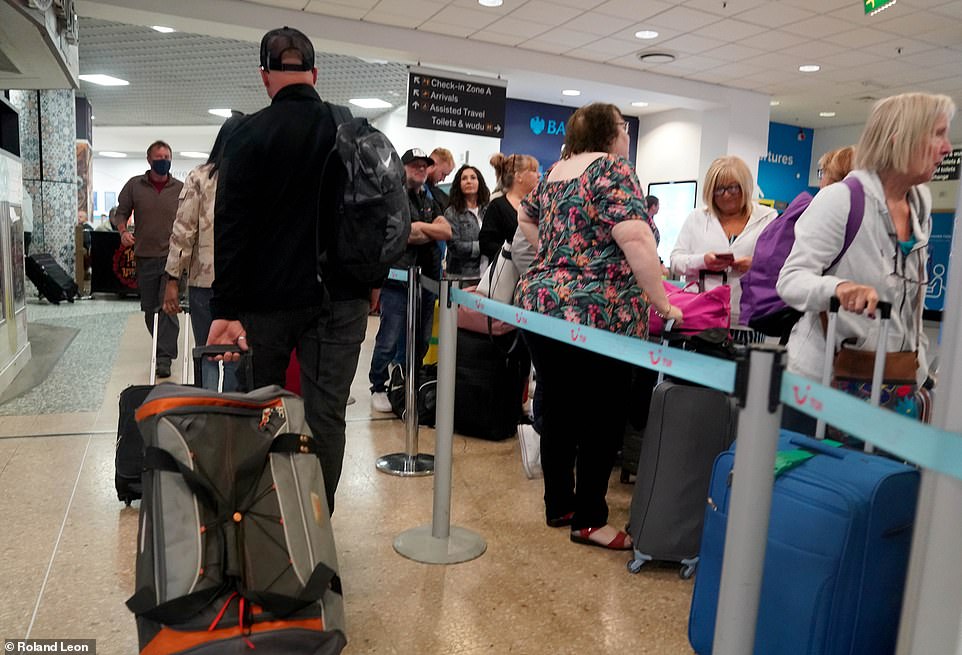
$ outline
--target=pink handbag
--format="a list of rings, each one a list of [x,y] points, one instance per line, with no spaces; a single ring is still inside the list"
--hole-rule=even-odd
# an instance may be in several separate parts
[[[729,329],[731,314],[731,288],[726,283],[702,292],[697,291],[698,282],[692,281],[683,288],[679,288],[667,281],[662,281],[671,304],[681,309],[683,316],[682,324],[677,328],[677,332],[683,334],[695,334],[711,328]],[[649,307],[649,336],[661,336],[664,326],[664,320],[655,314],[654,307]]]
[[[489,334],[494,336],[498,336],[506,334],[515,330],[514,326],[499,320],[491,318],[465,305],[458,305],[458,327],[482,334]],[[462,290],[466,292],[477,293],[476,287],[468,287]]]

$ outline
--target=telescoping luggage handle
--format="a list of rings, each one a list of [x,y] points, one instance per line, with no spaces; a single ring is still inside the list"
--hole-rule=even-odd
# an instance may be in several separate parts
[[[195,374],[195,386],[203,388],[203,362],[205,358],[232,353],[236,353],[241,355],[238,363],[243,371],[247,391],[251,391],[253,387],[252,352],[250,348],[243,350],[237,345],[208,345],[195,347],[192,352]],[[225,376],[223,361],[218,361],[218,381],[216,390],[223,393],[224,374]]]
[[[892,305],[888,302],[880,301],[877,305],[880,320],[878,341],[876,346],[872,377],[870,403],[877,408],[881,400],[881,388],[883,382]],[[826,332],[826,342],[821,383],[826,386],[830,386],[833,372],[837,331],[837,317],[842,304],[837,296],[833,296],[830,301]],[[825,438],[825,422],[821,419],[817,421],[815,438],[821,440]],[[870,453],[874,451],[874,446],[866,442],[864,446],[864,451]]]

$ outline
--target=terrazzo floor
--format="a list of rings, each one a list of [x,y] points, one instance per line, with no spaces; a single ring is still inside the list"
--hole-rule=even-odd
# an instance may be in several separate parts
[[[392,542],[403,530],[431,524],[433,478],[399,478],[377,472],[376,457],[405,448],[402,422],[371,412],[365,378],[378,319],[372,317],[352,393],[358,402],[348,407],[348,441],[334,524],[347,612],[348,654],[434,655],[624,653],[687,654],[686,625],[692,582],[679,579],[675,568],[646,568],[638,576],[626,573],[627,555],[569,543],[566,530],[545,527],[542,517],[542,484],[523,477],[517,439],[494,443],[455,436],[451,522],[482,535],[488,550],[474,561],[449,566],[420,564],[395,553]],[[113,487],[113,463],[118,394],[126,385],[146,382],[150,342],[134,301],[95,300],[58,308],[56,321],[83,319],[113,334],[82,350],[88,359],[64,373],[83,398],[92,397],[90,372],[110,358],[99,406],[74,410],[62,407],[53,412],[0,416],[0,634],[0,638],[94,638],[99,655],[131,654],[137,651],[136,630],[123,601],[132,593],[137,510],[117,502]],[[613,525],[626,521],[632,486],[621,484],[613,474],[608,495]],[[434,431],[421,429],[420,451],[433,453]],[[48,307],[38,307],[30,319],[49,322]]]

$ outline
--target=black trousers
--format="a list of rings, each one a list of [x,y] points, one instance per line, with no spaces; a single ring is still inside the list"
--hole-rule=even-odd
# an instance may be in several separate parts
[[[345,445],[345,411],[366,331],[369,303],[367,299],[337,301],[325,301],[321,306],[280,311],[242,313],[240,320],[246,331],[248,343],[253,352],[252,365],[255,388],[272,384],[283,386],[292,350],[296,348],[301,371],[301,387],[307,422],[320,448],[320,458],[329,510],[333,513],[335,494],[341,474]]]
[[[607,489],[613,466],[623,438],[627,417],[632,368],[629,364],[533,333],[525,334],[538,374],[538,385],[542,387],[541,454],[544,477],[546,518],[555,518],[574,511],[573,529],[600,527],[608,523]]]

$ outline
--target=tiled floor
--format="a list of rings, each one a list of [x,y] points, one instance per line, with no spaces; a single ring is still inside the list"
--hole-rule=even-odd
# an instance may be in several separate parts
[[[665,655],[688,653],[686,622],[692,582],[679,580],[675,569],[647,569],[637,576],[626,573],[627,555],[571,544],[564,529],[547,529],[542,518],[541,483],[523,477],[516,438],[496,443],[454,436],[452,523],[479,533],[487,541],[487,552],[472,562],[448,566],[419,564],[394,552],[393,541],[402,531],[431,523],[433,478],[398,478],[377,472],[374,465],[377,456],[404,449],[404,429],[399,421],[371,415],[365,379],[377,319],[372,319],[353,392],[358,402],[348,408],[348,448],[334,522],[346,602],[349,644],[346,654],[449,655],[503,654],[650,653]],[[0,459],[0,638],[96,638],[99,655],[135,654],[137,646],[134,622],[123,602],[133,592],[133,561],[138,509],[122,507],[113,490],[113,460],[118,394],[128,384],[144,382],[149,341],[139,314],[128,317],[100,410],[49,416],[0,416]],[[613,525],[627,520],[631,489],[613,475],[609,495]],[[421,429],[420,451],[433,452],[434,430]]]

